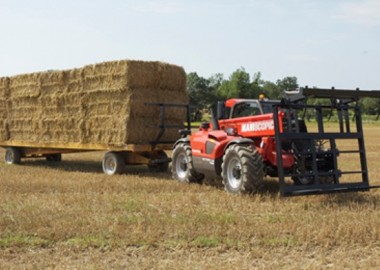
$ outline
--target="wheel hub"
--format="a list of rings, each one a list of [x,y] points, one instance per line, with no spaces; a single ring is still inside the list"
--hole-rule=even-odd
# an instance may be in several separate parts
[[[11,152],[7,152],[6,155],[6,162],[8,162],[8,163],[13,161],[14,159],[14,157],[12,153]]]
[[[181,170],[186,171],[187,169],[187,163],[185,159],[184,159],[180,162],[180,166]]]
[[[116,162],[113,159],[109,158],[110,159],[107,159],[106,163],[106,167],[107,171],[112,172],[114,171],[116,166]]]
[[[233,169],[232,174],[236,179],[240,179],[241,175],[241,168],[239,166],[235,166]]]
[[[231,159],[228,166],[227,171],[227,175],[229,184],[232,188],[237,189],[238,189],[241,184],[241,164],[239,158],[235,157],[236,158]]]
[[[188,163],[186,155],[183,153],[181,153],[178,157],[178,161],[176,165],[176,172],[179,178],[185,178],[187,173],[188,167],[187,163]]]

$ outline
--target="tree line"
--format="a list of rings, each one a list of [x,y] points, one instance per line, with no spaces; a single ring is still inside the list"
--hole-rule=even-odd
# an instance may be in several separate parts
[[[215,74],[208,78],[201,77],[195,72],[187,73],[187,90],[190,104],[196,105],[196,109],[192,118],[196,121],[201,121],[203,111],[215,108],[216,104],[218,100],[225,100],[229,98],[237,98],[258,99],[260,94],[264,94],[268,99],[282,99],[284,91],[291,91],[299,88],[297,77],[293,76],[289,76],[279,79],[274,82],[263,79],[260,72],[254,73],[252,76],[242,67],[233,72],[227,79],[220,73]],[[363,98],[360,102],[361,109],[364,114],[380,116],[380,99],[374,98]],[[311,102],[315,104],[324,104],[325,100],[314,99]]]

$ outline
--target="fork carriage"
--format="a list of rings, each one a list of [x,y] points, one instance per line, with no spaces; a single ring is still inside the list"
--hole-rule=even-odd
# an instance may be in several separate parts
[[[372,188],[376,188],[380,186],[370,186],[369,181],[361,110],[359,103],[360,98],[365,97],[380,98],[380,91],[345,90],[332,88],[327,89],[310,88],[306,87],[294,94],[289,94],[287,99],[273,106],[278,173],[281,195],[285,196],[328,193],[356,191],[367,191]],[[284,145],[290,142],[293,146],[295,161],[299,160],[303,165],[297,169],[289,172],[283,169],[281,155]],[[316,132],[306,131],[302,121],[296,121],[298,115],[305,115],[305,111],[311,111],[315,116],[317,128]],[[332,131],[325,127],[326,115],[333,115],[337,116],[337,127]],[[280,133],[278,113],[280,109],[287,111],[286,128]],[[311,105],[306,102],[306,98],[317,98],[330,100],[330,105]],[[340,158],[350,156],[356,161],[347,168]],[[290,177],[294,180],[305,181],[304,185],[293,185],[285,181],[285,177]],[[339,144],[345,141],[350,143],[349,149],[339,149]]]

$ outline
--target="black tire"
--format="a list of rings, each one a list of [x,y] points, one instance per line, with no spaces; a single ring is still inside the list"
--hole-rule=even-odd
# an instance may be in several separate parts
[[[199,183],[203,179],[203,175],[197,173],[193,166],[191,148],[189,144],[184,143],[180,143],[173,149],[172,160],[172,174],[173,178],[179,182],[186,183]]]
[[[310,185],[314,184],[315,180],[315,177],[313,176],[304,176],[307,172],[311,170],[311,168],[307,168],[306,164],[307,160],[307,158],[302,156],[297,156],[295,157],[294,170],[294,174],[298,175],[300,176],[293,176],[292,179],[294,183],[294,185]]]
[[[294,183],[294,185],[310,185],[314,184],[315,180],[313,176],[294,176],[296,177],[292,177],[292,179]]]
[[[154,172],[167,172],[169,167],[169,161],[164,161],[169,159],[166,153],[166,152],[161,150],[156,153],[155,153],[150,157],[152,161],[153,160],[161,160],[164,162],[160,162],[155,164],[150,164],[148,165],[149,171]]]
[[[5,163],[8,164],[20,164],[21,160],[21,151],[19,148],[11,147],[9,148],[7,148],[5,152]]]
[[[242,145],[236,144],[231,146],[227,149],[223,158],[222,169],[222,173],[223,183],[226,191],[237,194],[242,193],[256,193],[264,186],[264,164],[261,156],[253,145]]]
[[[103,160],[102,164],[103,172],[108,175],[122,174],[125,170],[125,163],[124,159],[122,155],[116,152],[107,152],[104,157]]]
[[[61,162],[62,160],[62,155],[59,153],[55,154],[51,154],[46,156],[46,160],[49,162]]]

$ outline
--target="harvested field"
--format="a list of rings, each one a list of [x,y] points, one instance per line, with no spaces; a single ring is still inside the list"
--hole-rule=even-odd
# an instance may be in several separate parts
[[[97,144],[120,146],[131,144],[148,144],[156,138],[160,121],[158,107],[149,106],[145,103],[187,103],[186,86],[186,76],[184,71],[181,67],[159,62],[125,61],[105,62],[76,69],[60,71],[51,71],[0,78],[0,141],[28,143],[32,146],[43,144],[82,144],[86,149],[86,145]],[[186,116],[184,109],[168,108],[167,113],[167,125],[182,125]],[[166,131],[162,140],[176,140],[178,136],[177,130],[171,129]]]
[[[380,265],[380,189],[368,192],[304,197],[280,198],[276,179],[267,179],[264,193],[253,196],[231,196],[218,187],[207,185],[189,185],[179,184],[170,179],[170,173],[153,174],[143,167],[129,168],[128,174],[110,177],[102,174],[100,161],[103,153],[93,152],[89,153],[63,155],[63,161],[57,165],[40,160],[27,160],[20,165],[8,166],[0,162],[0,269],[7,269],[378,269]],[[380,169],[378,161],[380,149],[378,142],[379,126],[371,125],[365,127],[366,145],[371,184],[380,185]],[[346,167],[350,162],[349,158],[345,162]]]

